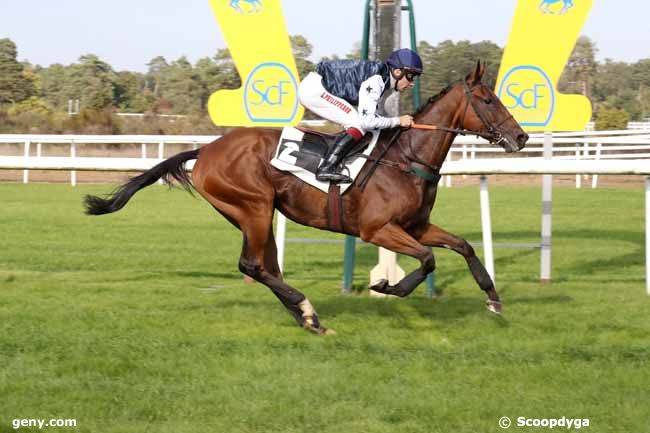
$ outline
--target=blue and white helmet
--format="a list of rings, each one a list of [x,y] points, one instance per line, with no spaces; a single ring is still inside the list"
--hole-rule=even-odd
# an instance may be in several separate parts
[[[403,48],[395,51],[389,55],[386,63],[392,68],[403,69],[420,75],[423,71],[423,64],[420,56],[415,52],[407,48]]]

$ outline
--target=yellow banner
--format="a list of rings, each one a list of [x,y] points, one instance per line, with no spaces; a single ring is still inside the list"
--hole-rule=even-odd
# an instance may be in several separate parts
[[[556,87],[592,5],[593,0],[524,0],[518,0],[511,30],[501,63],[495,91],[504,104],[511,112],[524,129],[528,131],[558,131],[583,130],[590,119],[592,111],[590,101],[582,95],[570,95],[560,94]]]
[[[209,0],[213,11],[240,76],[243,87],[235,90],[220,90],[212,94],[208,102],[208,111],[213,122],[220,126],[275,126],[296,125],[302,118],[304,110],[299,103],[297,91],[300,78],[297,71],[281,6],[281,0]]]

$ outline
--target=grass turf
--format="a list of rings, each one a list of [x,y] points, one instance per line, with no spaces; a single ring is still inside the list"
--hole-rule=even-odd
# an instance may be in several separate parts
[[[554,189],[553,230],[553,284],[539,285],[539,251],[534,249],[496,249],[496,283],[503,300],[505,316],[501,320],[485,311],[483,298],[460,255],[436,249],[437,286],[442,295],[433,301],[425,298],[423,285],[407,300],[370,299],[363,289],[377,254],[371,246],[358,246],[354,296],[340,295],[343,244],[287,244],[285,278],[310,298],[325,325],[337,330],[337,336],[321,338],[302,331],[265,286],[245,284],[236,268],[242,241],[238,232],[203,201],[180,191],[153,186],[138,193],[124,210],[106,217],[84,217],[80,201],[85,193],[107,193],[111,186],[25,185],[0,183],[0,432],[13,432],[12,419],[76,418],[77,428],[50,428],[43,431],[108,432],[425,432],[484,433],[500,431],[498,418],[589,418],[589,432],[650,432],[648,402],[650,398],[650,303],[644,291],[644,248],[643,191],[632,189]],[[537,188],[490,188],[495,243],[533,243],[539,240],[541,191]],[[481,239],[477,188],[441,189],[431,221],[473,242]],[[343,239],[338,235],[289,224],[288,237]],[[403,258],[399,262],[409,272],[417,262]],[[547,429],[512,426],[509,431],[542,431]]]

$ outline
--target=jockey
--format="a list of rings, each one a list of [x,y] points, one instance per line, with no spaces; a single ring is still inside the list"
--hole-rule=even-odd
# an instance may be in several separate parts
[[[315,72],[310,72],[300,84],[298,93],[301,104],[321,117],[343,126],[346,130],[336,140],[325,156],[316,173],[316,178],[320,181],[352,183],[352,179],[341,173],[341,164],[347,154],[364,135],[367,130],[412,126],[413,116],[407,115],[396,117],[384,117],[378,113],[379,104],[388,96],[387,89],[400,92],[412,88],[415,80],[423,71],[422,61],[418,54],[409,49],[401,49],[392,53],[386,62],[357,60],[346,60],[324,61],[318,64]],[[353,107],[358,105],[358,111]]]

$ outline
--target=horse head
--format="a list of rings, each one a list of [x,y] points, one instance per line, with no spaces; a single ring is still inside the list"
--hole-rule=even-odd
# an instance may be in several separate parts
[[[499,145],[509,153],[521,150],[525,145],[529,137],[494,92],[481,81],[485,71],[485,66],[479,61],[474,69],[462,82],[464,102],[460,102],[464,111],[461,115],[460,127],[485,138],[492,143]]]
[[[414,115],[415,122],[420,125],[420,129],[429,129],[440,130],[458,134],[481,136],[493,144],[498,144],[508,152],[514,152],[522,149],[529,138],[496,95],[489,87],[481,82],[486,68],[479,61],[473,71],[464,79],[451,84],[437,95],[430,98]],[[451,141],[446,142],[451,146]]]

